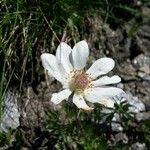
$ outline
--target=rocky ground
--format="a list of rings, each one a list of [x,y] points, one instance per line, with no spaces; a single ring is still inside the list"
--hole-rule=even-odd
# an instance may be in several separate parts
[[[145,105],[145,109],[135,115],[137,122],[150,119],[150,24],[146,23],[143,24],[138,27],[135,32],[132,33],[132,36],[129,36],[134,24],[137,20],[133,19],[124,25],[115,29],[106,24],[105,25],[101,22],[99,17],[91,17],[85,19],[88,23],[88,32],[82,38],[87,40],[91,51],[90,56],[89,62],[89,66],[95,60],[104,56],[112,57],[116,62],[116,66],[113,73],[117,74],[122,77],[122,82],[116,86],[123,88],[123,89],[128,95],[130,100],[135,99],[142,101]],[[14,97],[17,97],[18,101],[18,112],[15,113],[19,116],[16,117],[15,125],[11,124],[11,126],[18,126],[18,131],[23,133],[24,143],[22,150],[28,149],[24,147],[35,147],[39,145],[42,149],[47,142],[47,133],[43,127],[45,120],[45,112],[49,110],[49,109],[54,110],[59,109],[59,106],[54,106],[50,101],[51,93],[56,92],[61,89],[61,85],[53,79],[48,77],[45,73],[45,79],[41,80],[40,84],[35,87],[29,86],[24,89],[23,94],[18,96],[13,94]],[[111,137],[115,142],[122,141],[125,143],[129,143],[127,134],[122,132],[118,132]],[[130,148],[132,150],[143,150],[148,149],[145,143],[139,143],[135,141]],[[12,141],[9,147],[13,146],[16,140],[12,138]],[[7,120],[5,125],[10,127],[10,120]],[[10,88],[10,93],[14,93],[13,89]],[[14,135],[17,133],[14,131]],[[2,148],[5,149],[7,146]],[[19,117],[19,120],[16,119]]]

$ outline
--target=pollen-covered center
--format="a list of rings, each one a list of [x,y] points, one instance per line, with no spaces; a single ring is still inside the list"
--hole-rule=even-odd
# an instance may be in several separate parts
[[[80,91],[80,92],[84,90],[90,86],[91,81],[88,75],[89,74],[84,73],[86,72],[80,71],[74,71],[73,73],[73,77],[72,75],[70,86],[71,90],[76,91],[74,92]]]

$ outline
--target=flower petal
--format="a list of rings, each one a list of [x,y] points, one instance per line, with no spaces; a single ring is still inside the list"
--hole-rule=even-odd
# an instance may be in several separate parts
[[[118,83],[122,80],[121,79],[119,76],[115,75],[111,77],[105,76],[98,79],[99,80],[92,81],[92,84],[96,87],[104,85],[113,84]]]
[[[74,95],[73,99],[73,103],[80,109],[89,110],[93,110],[93,108],[88,106],[85,101],[83,97],[79,95]]]
[[[72,54],[72,60],[74,68],[79,70],[84,68],[86,64],[89,54],[89,50],[87,42],[83,40],[84,41],[81,41],[74,45],[76,46],[73,47]]]
[[[92,103],[99,103],[105,105],[107,107],[113,107],[114,103],[114,102],[111,98],[122,93],[124,93],[124,91],[122,89],[114,87],[104,87],[102,88],[92,88],[88,90],[87,89],[84,93],[84,97],[85,95],[86,100]]]
[[[63,42],[61,43],[60,44],[57,49],[56,53],[56,57],[58,61],[62,64],[67,73],[69,73],[73,68],[73,67],[69,59],[70,54],[72,50],[70,46]]]
[[[61,65],[62,64],[58,64],[56,57],[54,55],[46,53],[45,53],[41,55],[42,64],[44,68],[48,70],[48,73],[54,77],[55,78],[62,83],[64,83],[66,81],[65,76],[66,76],[66,72],[65,71]]]
[[[62,91],[61,92],[52,94],[52,96],[51,100],[54,104],[58,104],[62,101],[66,99],[70,96],[71,92],[69,89],[66,89]]]
[[[114,67],[115,63],[113,59],[109,58],[102,58],[97,60],[96,60],[92,66],[87,70],[87,73],[91,75],[89,76],[94,79],[101,75],[105,74],[112,70]]]

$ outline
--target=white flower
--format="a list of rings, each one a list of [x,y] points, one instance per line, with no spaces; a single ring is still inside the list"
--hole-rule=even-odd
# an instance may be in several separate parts
[[[47,71],[48,69],[48,74],[54,77],[60,82],[61,82],[63,86],[63,90],[57,93],[52,94],[52,96],[51,100],[54,104],[58,104],[64,100],[67,100],[69,96],[70,96],[72,92],[74,93],[73,98],[73,102],[78,108],[86,110],[92,110],[93,108],[88,106],[85,101],[87,101],[93,103],[99,103],[107,107],[112,107],[114,106],[114,102],[111,98],[119,94],[123,93],[123,90],[119,88],[106,86],[110,84],[118,83],[122,80],[119,76],[115,75],[111,77],[105,76],[103,76],[102,75],[106,74],[113,69],[115,64],[113,59],[107,57],[99,59],[96,61],[94,63],[87,71],[84,71],[84,68],[88,59],[89,55],[89,49],[87,44],[86,41],[81,41],[78,43],[74,45],[73,50],[70,46],[63,42],[59,45],[56,52],[56,56],[46,53],[42,54],[41,57],[43,66]],[[103,77],[98,78],[99,76]]]

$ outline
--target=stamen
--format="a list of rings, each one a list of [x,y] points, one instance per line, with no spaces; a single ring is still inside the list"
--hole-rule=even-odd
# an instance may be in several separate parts
[[[88,74],[81,70],[74,70],[71,80],[70,85],[70,89],[78,93],[81,93],[86,89],[92,86],[91,81],[91,80]]]

